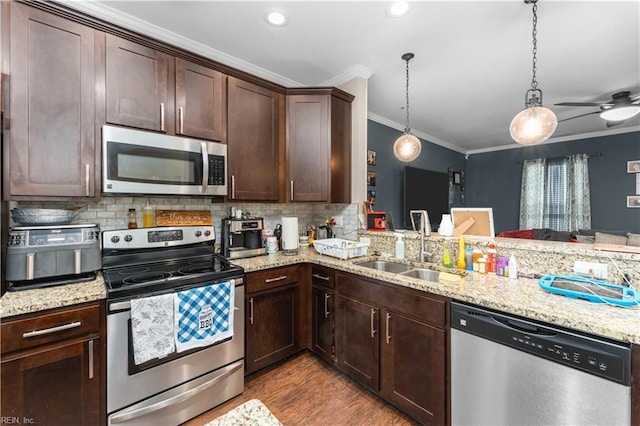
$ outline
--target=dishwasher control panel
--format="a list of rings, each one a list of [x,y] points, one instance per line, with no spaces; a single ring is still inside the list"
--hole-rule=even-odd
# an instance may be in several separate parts
[[[451,307],[451,327],[455,329],[517,349],[626,385],[630,385],[630,373],[631,353],[630,346],[596,337],[559,328],[532,320],[517,317],[479,307],[452,302]]]

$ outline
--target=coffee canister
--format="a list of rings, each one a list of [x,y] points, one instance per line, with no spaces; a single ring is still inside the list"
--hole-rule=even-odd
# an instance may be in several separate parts
[[[270,254],[272,253],[276,253],[278,249],[277,244],[277,237],[273,236],[268,236],[266,239],[266,252]]]

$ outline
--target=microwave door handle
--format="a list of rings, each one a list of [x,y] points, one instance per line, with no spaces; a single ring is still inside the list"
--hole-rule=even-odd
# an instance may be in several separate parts
[[[201,193],[206,194],[208,189],[209,166],[209,161],[207,147],[207,142],[201,142],[201,147],[203,166],[202,189]]]

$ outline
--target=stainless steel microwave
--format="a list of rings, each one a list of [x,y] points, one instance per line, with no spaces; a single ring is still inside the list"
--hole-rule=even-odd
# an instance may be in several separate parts
[[[227,146],[223,143],[199,140],[178,136],[172,136],[125,128],[105,125],[102,130],[103,194],[153,194],[223,196],[227,194],[226,176],[227,172]]]

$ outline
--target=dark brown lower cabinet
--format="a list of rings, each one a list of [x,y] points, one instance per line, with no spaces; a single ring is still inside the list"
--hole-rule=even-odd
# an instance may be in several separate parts
[[[249,374],[268,366],[300,350],[300,323],[301,319],[300,304],[300,292],[298,280],[298,267],[291,267],[279,268],[247,274],[246,297],[246,352],[245,365],[246,373]]]
[[[448,424],[448,399],[447,380],[448,374],[447,351],[447,332],[448,316],[446,299],[426,293],[363,278],[352,274],[336,273],[337,287],[336,348],[337,367],[358,382],[375,392],[423,424],[432,425]]]
[[[104,301],[96,304],[87,304],[75,307],[59,309],[3,320],[2,327],[2,355],[0,367],[2,423],[49,425],[105,425],[106,416],[104,388],[105,378],[105,320]]]
[[[312,343],[312,349],[317,355],[328,363],[332,363],[334,358],[335,348],[334,338],[335,298],[333,291],[318,287],[313,286],[312,291]]]

